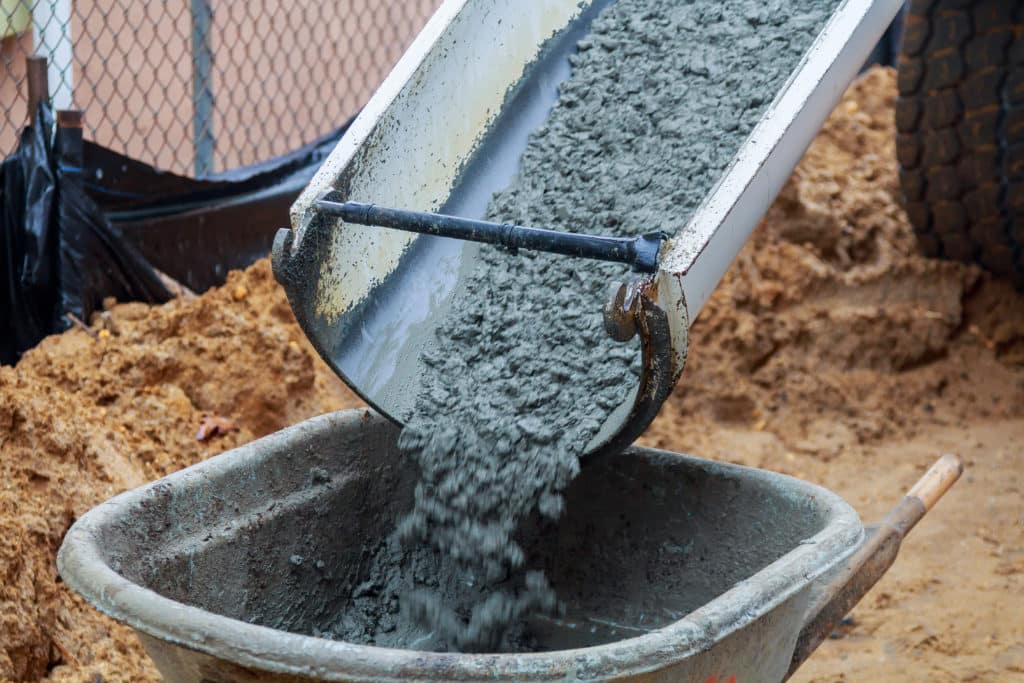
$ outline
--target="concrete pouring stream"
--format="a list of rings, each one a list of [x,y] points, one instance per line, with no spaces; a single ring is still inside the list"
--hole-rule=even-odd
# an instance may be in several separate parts
[[[509,651],[544,648],[524,624],[529,615],[559,613],[559,600],[541,571],[529,567],[515,533],[532,513],[556,521],[564,508],[561,492],[579,472],[581,452],[613,409],[626,399],[640,368],[637,343],[616,344],[603,332],[601,314],[608,283],[627,274],[621,266],[485,247],[460,301],[439,326],[414,416],[400,436],[400,446],[422,471],[412,511],[400,521],[396,535],[376,543],[367,580],[354,588],[349,605],[338,616],[329,637],[389,647],[467,651]],[[711,0],[620,0],[600,14],[570,60],[572,71],[546,124],[533,134],[513,185],[494,197],[487,216],[493,220],[609,235],[630,235],[661,229],[674,234],[686,223],[817,35],[837,3],[814,0],[722,3]]]

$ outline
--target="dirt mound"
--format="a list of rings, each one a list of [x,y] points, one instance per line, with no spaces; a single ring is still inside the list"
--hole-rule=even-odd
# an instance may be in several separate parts
[[[1006,415],[1024,411],[1019,374],[1024,357],[1024,308],[1021,297],[1004,283],[991,280],[974,266],[921,258],[901,205],[894,151],[894,73],[876,68],[851,88],[698,318],[691,334],[691,358],[673,398],[647,436],[658,444],[679,444],[678,436],[694,434],[693,419],[756,425],[781,437],[791,449],[829,458],[846,446],[914,433],[929,418],[960,419]]]
[[[76,329],[47,339],[12,368],[0,368],[0,533],[0,677],[31,681],[52,672],[55,677],[101,673],[104,680],[139,680],[156,676],[134,637],[75,598],[58,580],[53,560],[64,533],[77,516],[108,497],[310,416],[358,403],[314,354],[294,320],[286,300],[264,260],[243,273],[231,273],[225,287],[191,300],[178,300],[157,308],[139,304],[115,305],[87,331]],[[203,426],[224,432],[201,441],[196,436]]]

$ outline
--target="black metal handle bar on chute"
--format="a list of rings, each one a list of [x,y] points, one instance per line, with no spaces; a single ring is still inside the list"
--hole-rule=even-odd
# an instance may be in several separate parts
[[[381,207],[357,202],[338,202],[324,198],[317,201],[317,208],[326,213],[341,218],[348,223],[388,228],[499,245],[512,249],[528,249],[555,253],[570,256],[630,264],[637,271],[649,273],[657,270],[659,249],[668,236],[661,231],[631,238],[606,237],[556,231],[545,229],[489,222],[439,214]]]

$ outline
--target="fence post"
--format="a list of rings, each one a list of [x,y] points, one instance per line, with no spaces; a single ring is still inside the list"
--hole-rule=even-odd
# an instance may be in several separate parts
[[[79,170],[70,174],[74,182],[78,182],[83,164],[83,112],[79,110],[57,110],[56,115],[56,123],[57,131],[55,141],[56,152],[61,163],[65,165],[69,165]]]
[[[210,0],[191,0],[193,84],[192,93],[194,111],[193,128],[194,156],[194,172],[196,177],[202,177],[212,171],[214,147],[213,120],[214,102],[211,79],[213,58],[211,44],[212,7]]]
[[[48,73],[47,74],[48,63],[46,57],[36,56],[27,58],[28,113],[28,123],[31,124],[34,120],[40,104],[49,100]]]
[[[48,82],[51,89],[50,100],[55,110],[68,109],[72,106],[74,85],[73,76],[73,45],[71,33],[71,0],[41,0],[34,5],[32,12],[33,38],[35,54],[48,58]]]

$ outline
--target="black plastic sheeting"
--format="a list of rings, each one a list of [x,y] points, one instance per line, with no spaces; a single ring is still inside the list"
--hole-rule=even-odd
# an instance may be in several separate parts
[[[53,112],[43,104],[31,125],[23,131],[17,151],[0,164],[0,363],[11,364],[46,335],[63,331],[72,325],[68,312],[86,322],[106,297],[157,303],[171,297],[160,272],[199,293],[223,282],[229,269],[244,267],[268,254],[277,229],[288,224],[288,208],[344,132],[347,125],[295,151],[264,162],[196,180],[166,172],[81,139],[81,129],[54,129]]]
[[[276,230],[289,224],[287,210],[347,129],[348,124],[296,150],[268,161],[197,179],[189,178],[162,171],[92,143],[85,143],[83,184],[127,242],[135,248],[156,268],[196,292],[221,284],[229,270],[245,267],[269,253]]]
[[[123,300],[162,301],[171,296],[159,276],[108,222],[99,208],[77,183],[66,179],[79,173],[75,163],[81,149],[80,128],[64,136],[53,136],[53,114],[47,105],[42,105],[32,125],[24,129],[17,151],[0,165],[0,202],[3,223],[0,238],[0,280],[3,290],[0,299],[0,362],[14,363],[21,353],[50,333],[62,331],[70,325],[69,313],[85,320],[107,295]]]
[[[54,242],[50,219],[54,197],[55,173],[50,162],[50,152],[46,143],[36,132],[40,127],[38,123],[34,127],[23,131],[16,153],[0,163],[0,215],[3,231],[0,241],[0,287],[4,288],[0,301],[0,362],[12,362],[20,350],[28,347],[53,327],[53,312],[55,308],[55,291],[50,285],[56,268]],[[44,125],[51,120],[47,111],[39,113]]]

